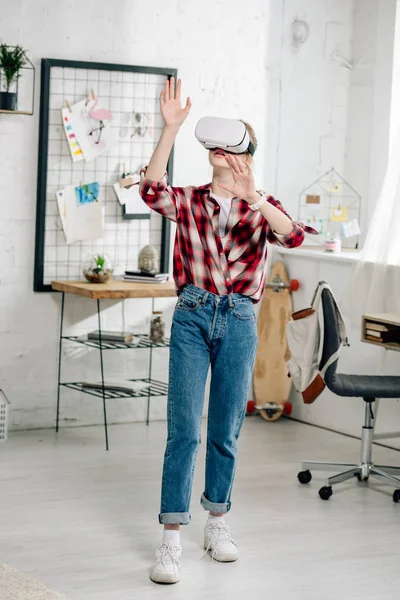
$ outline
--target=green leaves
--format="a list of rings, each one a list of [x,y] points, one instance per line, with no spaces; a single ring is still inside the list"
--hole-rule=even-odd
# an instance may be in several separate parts
[[[103,268],[105,260],[100,254],[96,259],[97,264],[97,268],[99,268],[101,270]]]
[[[13,82],[17,80],[20,75],[20,71],[26,63],[25,50],[19,45],[12,47],[5,44],[0,44],[0,68],[3,70],[6,81],[6,91],[8,92]]]

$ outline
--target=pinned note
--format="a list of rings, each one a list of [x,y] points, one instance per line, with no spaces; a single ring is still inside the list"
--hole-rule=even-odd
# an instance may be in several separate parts
[[[337,222],[346,222],[348,217],[347,212],[347,208],[345,207],[338,206],[333,208],[332,207],[331,216],[331,220]]]
[[[62,108],[62,118],[64,130],[69,148],[73,163],[84,159],[83,153],[75,135],[70,118],[70,112],[69,108]]]
[[[319,195],[307,194],[306,197],[306,204],[320,204],[320,197]]]
[[[360,234],[360,229],[359,224],[357,219],[353,219],[353,220],[347,222],[341,223],[341,227],[340,225],[342,235],[346,238],[352,237]]]
[[[79,241],[88,241],[102,238],[104,225],[104,208],[100,202],[91,202],[78,205],[75,186],[71,185],[59,190],[56,194],[60,217],[67,245]]]

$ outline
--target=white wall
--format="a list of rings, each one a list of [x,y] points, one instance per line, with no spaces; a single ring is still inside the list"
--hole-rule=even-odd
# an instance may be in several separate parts
[[[266,162],[266,180],[268,188],[282,200],[293,216],[297,216],[299,192],[333,165],[362,196],[362,225],[365,233],[381,185],[387,160],[393,55],[396,0],[345,0],[319,1],[287,0],[275,3],[271,12],[271,27],[268,45],[269,67],[268,108]],[[310,33],[304,44],[294,45],[292,37],[292,24],[295,19],[306,21]],[[335,52],[353,66],[349,69],[344,61],[331,59]]]
[[[353,0],[331,0],[327,1],[313,0],[287,0],[274,2],[271,20],[269,47],[268,129],[266,135],[267,143],[265,171],[268,189],[280,199],[295,218],[298,212],[299,193],[332,166],[343,173],[347,122],[347,108],[350,79],[349,70],[330,59],[334,50],[339,50],[344,57],[351,58],[351,43],[353,32]],[[295,46],[292,37],[292,24],[295,19],[305,21],[309,30],[308,37],[303,44]]]
[[[12,3],[0,0],[1,40],[10,44],[20,43],[27,48],[39,73],[39,64],[42,57],[98,61],[177,68],[184,81],[184,93],[192,96],[193,110],[176,143],[174,182],[181,184],[208,182],[210,174],[205,152],[194,139],[193,132],[197,119],[205,114],[236,116],[249,120],[260,134],[260,146],[257,163],[260,171],[264,163],[264,146],[262,133],[265,129],[266,62],[267,58],[265,43],[268,27],[268,0],[253,0],[249,3],[175,0],[168,1],[118,0],[112,3],[102,0],[71,1],[67,3],[60,0],[16,0]],[[57,372],[57,349],[60,297],[54,294],[36,294],[32,293],[35,226],[39,91],[37,84],[34,117],[0,115],[0,256],[0,387],[4,388],[12,403],[11,422],[15,428],[52,426],[54,422]],[[108,303],[105,313],[105,327],[118,328],[123,316],[125,325],[142,331],[148,328],[150,301],[139,301]],[[66,423],[80,424],[101,422],[101,404],[88,396],[63,390],[62,416]],[[106,354],[106,369],[111,375],[147,376],[147,353],[140,350]],[[80,299],[68,299],[66,323],[71,333],[83,331],[95,326],[94,303]],[[98,354],[91,352],[81,359],[67,360],[63,380],[73,380],[98,376]],[[137,399],[109,404],[109,422],[144,419],[145,404]],[[167,380],[167,351],[157,350],[154,377]],[[165,399],[152,399],[152,417],[164,417]],[[166,319],[170,322],[174,301],[160,301],[156,306],[166,310]]]

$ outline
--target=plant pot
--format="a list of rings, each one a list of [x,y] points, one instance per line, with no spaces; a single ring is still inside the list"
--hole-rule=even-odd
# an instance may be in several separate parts
[[[17,107],[17,94],[12,92],[0,92],[0,109],[4,110],[15,111]]]

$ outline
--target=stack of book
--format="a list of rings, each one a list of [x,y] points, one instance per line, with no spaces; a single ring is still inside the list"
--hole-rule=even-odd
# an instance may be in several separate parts
[[[148,273],[140,271],[125,271],[124,280],[135,282],[146,283],[153,283],[158,284],[166,282],[170,276],[166,273],[158,273],[156,274],[152,273]]]
[[[102,342],[119,342],[129,344],[136,344],[140,343],[140,338],[134,337],[132,333],[128,332],[101,330],[101,338]],[[96,331],[89,332],[87,336],[89,340],[98,341],[100,340],[100,333],[97,329]]]
[[[370,321],[365,321],[365,331],[366,339],[380,343],[400,343],[400,329],[396,327],[390,327],[390,325],[386,325]]]
[[[141,381],[121,380],[105,380],[104,383],[104,388],[111,391],[127,393],[138,392],[142,390],[150,388],[150,383]],[[97,381],[95,382],[84,382],[81,384],[83,388],[101,390],[103,386],[101,381]]]

